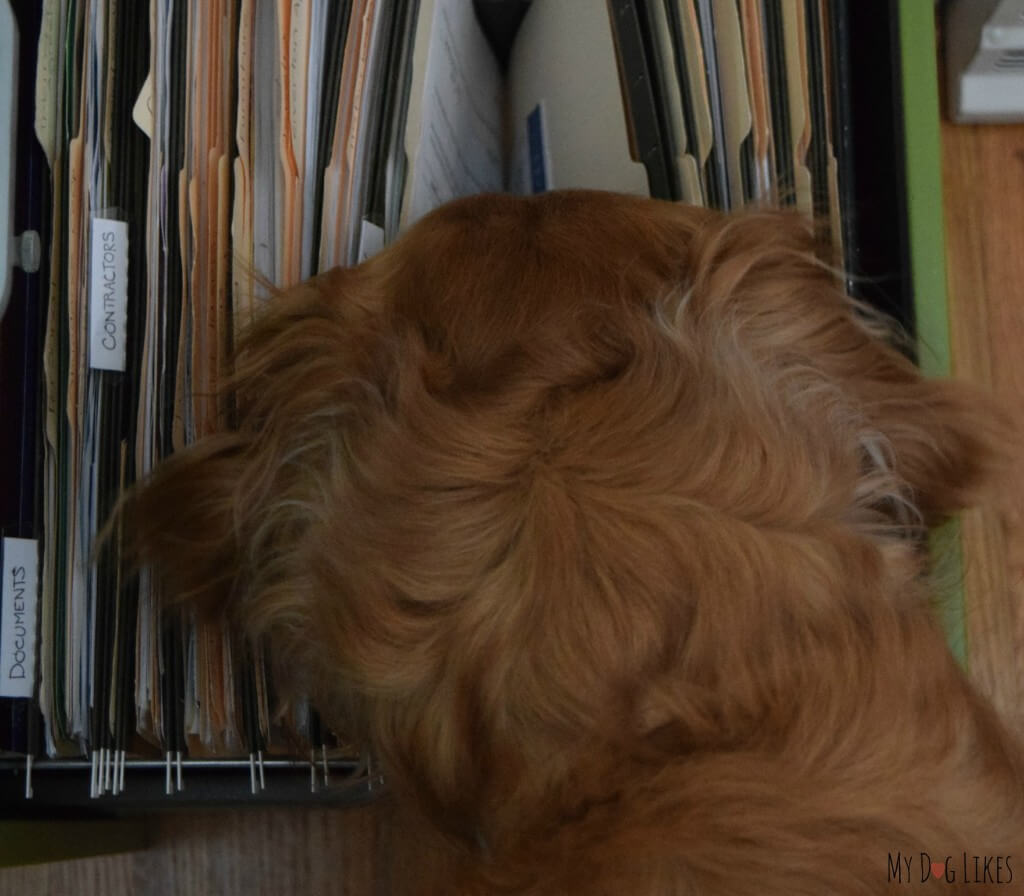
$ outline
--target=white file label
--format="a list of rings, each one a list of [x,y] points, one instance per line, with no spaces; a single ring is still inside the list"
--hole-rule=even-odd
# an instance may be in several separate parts
[[[0,626],[0,697],[31,698],[33,694],[36,667],[35,657],[38,592],[38,548],[36,539],[4,538],[2,545],[3,572]]]
[[[90,281],[90,368],[124,372],[127,311],[127,269],[128,237],[127,222],[110,219],[92,218]]]

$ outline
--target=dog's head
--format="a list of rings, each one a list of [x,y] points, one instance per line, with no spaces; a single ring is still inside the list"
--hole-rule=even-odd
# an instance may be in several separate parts
[[[731,735],[756,712],[770,659],[750,670],[773,635],[877,593],[890,599],[919,574],[917,537],[924,526],[970,502],[993,463],[994,416],[975,394],[951,383],[925,380],[841,291],[835,273],[819,261],[809,226],[789,213],[722,214],[671,204],[598,193],[555,193],[532,198],[480,197],[455,202],[426,217],[390,248],[357,268],[330,272],[274,298],[238,348],[232,394],[238,425],[174,457],[128,500],[126,512],[139,554],[162,570],[178,593],[227,615],[253,637],[268,637],[279,661],[337,723],[368,741],[396,782],[454,828],[479,833],[485,813],[541,793],[555,802],[572,789],[581,803],[608,768],[587,766],[595,743],[637,744],[663,736],[670,721],[658,698],[663,681],[682,682],[693,711],[679,737],[698,745]]]

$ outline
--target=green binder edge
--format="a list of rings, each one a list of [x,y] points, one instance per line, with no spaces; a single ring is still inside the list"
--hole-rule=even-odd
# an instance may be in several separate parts
[[[909,256],[920,365],[926,376],[950,377],[952,369],[945,258],[945,246],[939,93],[934,0],[897,0],[892,4],[898,19]],[[931,549],[935,565],[949,582],[938,608],[951,650],[963,667],[967,665],[966,608],[963,581],[963,555],[959,522],[954,519],[932,536]]]

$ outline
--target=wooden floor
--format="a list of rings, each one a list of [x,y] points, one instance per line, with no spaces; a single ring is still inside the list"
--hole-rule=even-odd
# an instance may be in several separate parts
[[[943,125],[944,182],[952,353],[955,375],[982,384],[997,394],[1024,428],[1024,155],[1024,125],[959,127]],[[1024,461],[1018,473],[1009,478],[999,507],[965,514],[963,522],[969,668],[974,679],[1024,734],[1024,480]]]
[[[121,896],[280,896],[284,894],[375,896],[391,891],[387,878],[392,832],[381,809],[365,808],[345,811],[303,810],[254,811],[158,816],[150,822],[154,845],[144,852],[0,871],[0,895]],[[999,127],[943,128],[943,141],[953,344],[956,374],[989,385],[1024,417],[1024,125]],[[1005,508],[969,515],[964,521],[966,583],[969,595],[968,644],[971,673],[1024,734],[1024,518],[1015,508],[1024,508],[1024,474],[1008,487]]]
[[[369,806],[350,810],[297,809],[220,811],[180,814],[162,813],[148,821],[153,845],[145,851],[9,869],[0,871],[0,892],[5,896],[266,896],[327,896],[390,896],[388,854],[390,843],[386,812]]]

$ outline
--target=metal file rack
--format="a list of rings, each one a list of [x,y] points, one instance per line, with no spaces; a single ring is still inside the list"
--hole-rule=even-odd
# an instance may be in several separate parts
[[[372,767],[356,759],[339,759],[316,755],[301,759],[255,756],[239,759],[192,759],[169,753],[162,758],[144,759],[113,757],[99,761],[0,757],[0,805],[19,813],[77,812],[104,813],[162,806],[360,803],[372,799],[383,791],[384,782]],[[907,214],[902,165],[902,121],[899,97],[899,66],[896,34],[897,0],[850,0],[835,5],[847,16],[848,44],[839,61],[840,83],[836,98],[849,125],[840,135],[850,162],[850,194],[857,197],[843,226],[854,290],[913,329],[910,274],[907,259]],[[13,158],[10,146],[0,156],[0,225],[1,276],[6,285],[13,264],[31,270],[40,250],[32,235],[15,240],[11,185]],[[504,57],[528,1],[524,0],[477,0],[477,13],[500,58]],[[0,91],[10,84],[10,97],[0,94],[0,130],[4,125],[18,94],[14,76],[0,70]],[[16,60],[16,48],[12,42],[16,32],[6,21],[0,21],[0,61]],[[0,18],[11,13],[7,1],[0,3]]]

